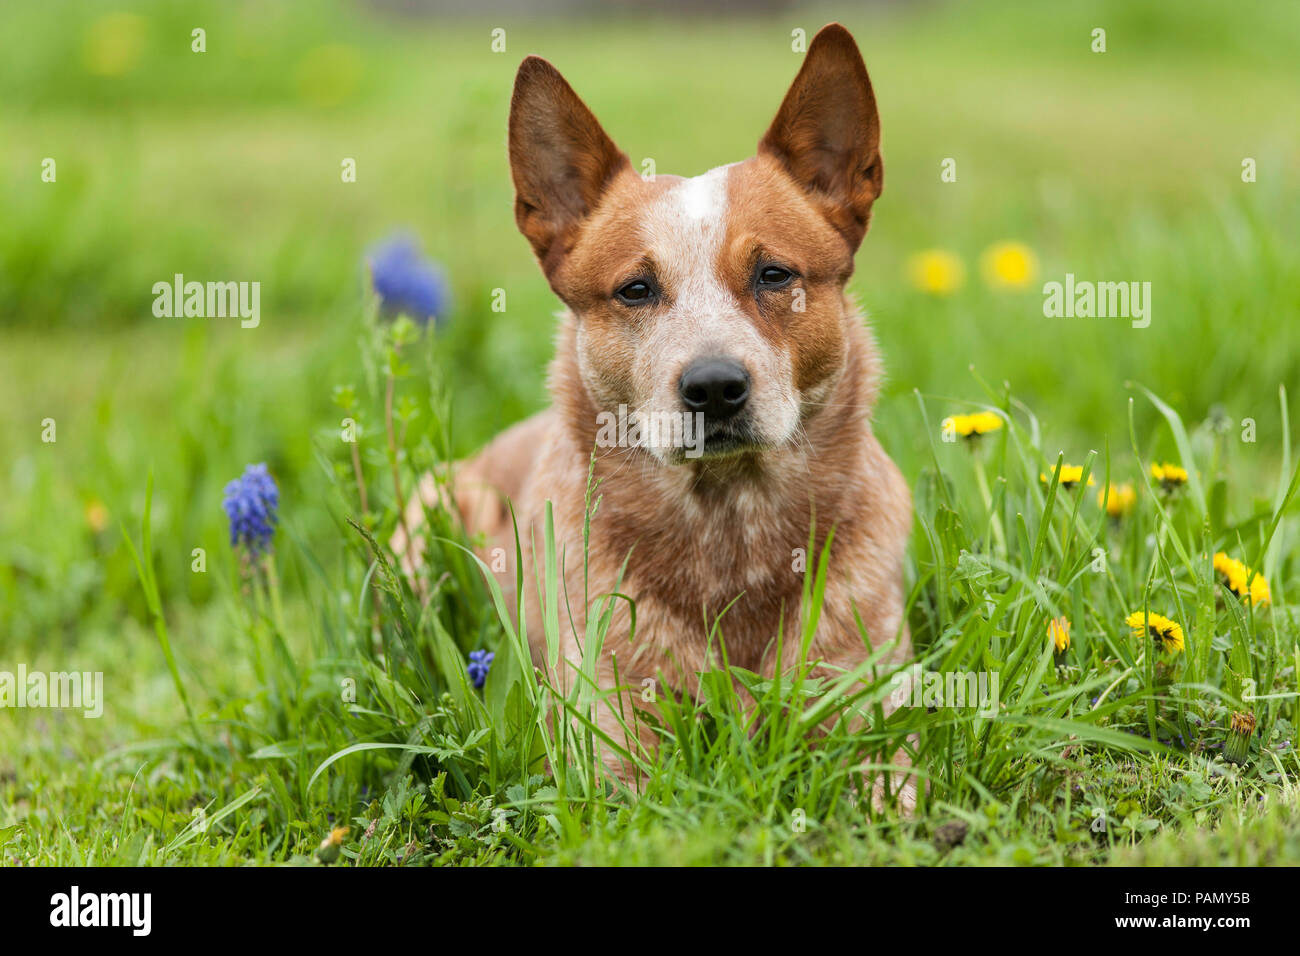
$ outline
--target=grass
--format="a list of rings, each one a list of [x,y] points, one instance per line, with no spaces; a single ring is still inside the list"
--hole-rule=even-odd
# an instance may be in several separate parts
[[[913,486],[917,512],[906,577],[917,662],[928,673],[997,673],[1002,706],[992,719],[964,707],[905,707],[880,719],[896,681],[884,667],[820,684],[800,670],[767,682],[735,668],[706,675],[702,698],[667,704],[659,756],[637,755],[637,794],[604,777],[587,717],[596,701],[581,680],[567,697],[537,681],[493,585],[441,514],[423,604],[377,555],[396,522],[394,486],[468,451],[542,402],[555,303],[513,227],[501,139],[512,67],[526,51],[552,56],[633,158],[652,155],[661,171],[699,172],[751,149],[796,67],[785,23],[644,23],[637,41],[670,69],[634,69],[608,44],[628,23],[509,22],[509,55],[493,56],[478,24],[393,23],[345,7],[287,4],[281,13],[140,4],[138,61],[114,77],[90,72],[102,8],[72,3],[62,23],[27,5],[0,13],[1,168],[11,183],[0,240],[0,419],[15,449],[0,477],[0,669],[104,671],[108,700],[101,720],[61,710],[0,710],[0,859],[27,864],[309,864],[330,827],[350,826],[340,859],[360,864],[1248,864],[1297,862],[1297,632],[1293,614],[1296,469],[1285,390],[1297,381],[1295,216],[1296,134],[1280,91],[1295,83],[1293,6],[1261,3],[1258,23],[1234,19],[1214,5],[1090,4],[1048,14],[1032,5],[945,8],[942,19],[883,11],[800,11],[808,30],[840,15],[861,39],[883,109],[889,181],[851,287],[871,312],[890,370],[875,427]],[[445,326],[418,336],[368,318],[359,265],[370,242],[406,221],[453,278],[457,307]],[[1033,248],[1041,276],[1152,281],[1153,324],[1043,319],[1038,293],[992,289],[978,277],[981,251],[1009,236]],[[149,287],[174,273],[262,280],[264,319],[257,331],[149,316]],[[267,461],[283,492],[273,574],[244,567],[228,546],[220,489],[250,461]],[[887,765],[902,745],[929,784],[914,818],[854,799],[861,764]],[[933,297],[907,284],[907,257],[936,246],[958,254],[969,274],[954,295]],[[1221,549],[1264,573],[1271,604],[1245,605],[1222,586],[1209,561]],[[1123,623],[1143,608],[1176,619],[1187,635],[1183,654],[1156,654]],[[978,408],[996,410],[1005,425],[976,446],[942,441],[941,419]],[[1221,754],[1232,712],[1257,717],[1247,761],[1230,765]],[[1114,521],[1095,498],[1111,482],[1136,486],[1135,508]],[[1166,495],[1149,481],[1149,464],[1168,460],[1188,468],[1188,486]],[[497,654],[483,691],[467,684],[465,655],[484,646]],[[1084,466],[1098,485],[1069,488],[1042,481],[1063,461]],[[1070,649],[1055,655],[1045,626],[1059,614],[1072,621]],[[358,421],[365,513],[342,418]],[[209,25],[207,60],[187,51],[191,20]],[[1096,56],[1078,39],[1101,22],[1111,51]],[[338,157],[358,154],[359,183],[337,182]],[[33,175],[44,155],[59,157],[57,187]],[[799,640],[816,615],[812,599],[783,639]],[[957,157],[958,183],[939,183],[939,159]],[[391,377],[397,397],[391,441],[383,401]],[[1244,155],[1259,159],[1259,182],[1240,182]],[[555,609],[560,600],[546,580],[528,583]],[[42,419],[56,419],[58,442],[41,442]],[[507,313],[490,311],[495,288],[507,289]]]

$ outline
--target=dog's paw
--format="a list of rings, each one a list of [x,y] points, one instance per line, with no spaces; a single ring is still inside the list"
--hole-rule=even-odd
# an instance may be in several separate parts
[[[916,783],[912,778],[905,778],[900,774],[895,774],[891,781],[888,795],[883,780],[878,777],[872,787],[871,800],[872,810],[878,814],[883,813],[891,806],[902,816],[910,819],[914,817],[918,798]]]

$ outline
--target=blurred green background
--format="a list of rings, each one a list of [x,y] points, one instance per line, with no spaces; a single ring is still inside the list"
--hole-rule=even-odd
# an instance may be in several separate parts
[[[0,645],[54,652],[98,634],[111,649],[146,616],[116,522],[138,528],[147,473],[155,472],[154,542],[167,605],[180,616],[215,602],[221,576],[190,574],[191,548],[226,555],[221,487],[250,461],[267,461],[281,485],[287,533],[311,545],[337,534],[337,516],[321,505],[325,469],[338,462],[333,386],[361,382],[358,330],[368,304],[364,252],[391,231],[408,229],[450,276],[456,305],[431,347],[450,401],[453,450],[463,454],[546,401],[544,378],[558,306],[514,227],[503,136],[513,73],[523,55],[544,54],[563,71],[635,164],[653,157],[658,171],[692,175],[751,154],[800,63],[790,35],[838,18],[856,34],[871,73],[882,115],[887,182],[851,288],[871,315],[890,370],[876,426],[911,480],[929,450],[913,390],[960,409],[984,396],[969,368],[999,389],[1003,381],[1040,419],[1046,450],[1079,461],[1090,448],[1128,456],[1128,380],[1151,386],[1193,423],[1221,408],[1233,422],[1255,418],[1259,440],[1241,453],[1260,470],[1259,497],[1272,488],[1283,435],[1276,390],[1296,386],[1300,349],[1300,125],[1300,5],[1290,2],[1111,2],[767,4],[745,9],[681,3],[658,15],[644,6],[567,4],[553,17],[533,5],[476,5],[472,14],[414,2],[6,3],[0,13]],[[1082,279],[1151,282],[1154,320],[1142,330],[1121,319],[1044,319],[1041,284],[1069,272]],[[190,279],[260,281],[262,323],[153,317],[151,285],[178,272]],[[991,287],[980,269],[985,250],[1002,240],[1023,244],[1035,261],[1034,279],[1021,289]],[[916,285],[909,266],[926,249],[956,256],[965,277],[944,295]],[[212,630],[194,626],[177,638],[197,668]],[[1138,435],[1157,434],[1153,410],[1137,406]],[[956,159],[957,182],[940,182],[941,161]],[[190,52],[193,28],[206,29],[206,53]],[[507,312],[490,311],[492,289],[506,289]],[[41,182],[43,158],[57,160],[57,182]],[[1257,161],[1258,182],[1241,181],[1244,157]],[[357,160],[357,182],[340,181],[345,157]],[[45,418],[57,422],[57,442],[41,442]],[[492,29],[505,29],[506,52],[492,52]],[[1106,53],[1091,51],[1096,27],[1106,29]]]

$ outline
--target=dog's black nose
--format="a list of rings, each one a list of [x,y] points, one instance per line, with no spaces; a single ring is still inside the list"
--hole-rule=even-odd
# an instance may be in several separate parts
[[[685,371],[679,383],[679,391],[686,406],[692,412],[702,412],[708,420],[724,420],[734,415],[743,408],[749,395],[750,378],[746,370],[738,363],[724,359],[708,359],[695,362]]]

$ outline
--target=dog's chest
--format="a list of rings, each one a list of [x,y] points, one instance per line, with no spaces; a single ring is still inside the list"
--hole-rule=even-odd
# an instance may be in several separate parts
[[[714,625],[726,642],[731,663],[758,670],[764,653],[780,634],[796,634],[805,576],[816,563],[816,556],[808,557],[809,513],[788,509],[784,511],[767,508],[763,502],[740,498],[726,501],[694,500],[664,503],[650,509],[642,504],[606,500],[592,529],[592,551],[599,553],[610,577],[627,561],[623,590],[637,602],[637,643],[645,642],[680,657],[703,653]],[[630,614],[622,625],[630,630]]]

